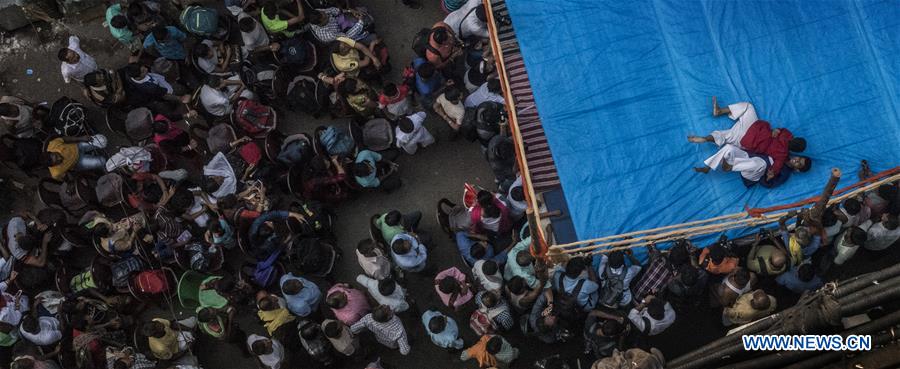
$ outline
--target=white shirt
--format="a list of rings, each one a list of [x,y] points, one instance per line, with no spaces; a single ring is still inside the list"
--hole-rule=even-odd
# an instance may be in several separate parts
[[[381,280],[387,278],[391,272],[391,267],[390,260],[384,255],[383,251],[379,249],[375,249],[376,256],[370,257],[364,255],[357,250],[356,251],[358,263],[367,276],[371,277],[377,280]]]
[[[473,264],[472,271],[474,276],[482,287],[483,288],[488,291],[498,291],[502,289],[503,285],[503,277],[501,273],[503,269],[499,267],[497,272],[493,275],[489,276],[485,274],[482,269],[485,262],[485,260],[478,260]]]
[[[464,38],[472,36],[476,36],[483,39],[489,38],[488,27],[486,23],[478,19],[476,12],[473,8],[483,6],[481,0],[468,0],[463,6],[447,15],[443,21],[450,26],[452,30],[460,38]]]
[[[396,313],[405,311],[409,309],[409,305],[405,299],[405,290],[400,285],[396,285],[394,292],[388,296],[382,296],[378,289],[378,281],[363,275],[358,275],[356,278],[357,283],[366,288],[370,296],[374,299],[381,305],[387,305]]]
[[[229,98],[229,95],[224,92],[206,85],[201,87],[200,96],[200,100],[205,110],[209,113],[216,116],[226,116],[232,113],[233,108]]]
[[[900,227],[898,227],[893,230],[889,230],[883,226],[882,222],[873,224],[868,230],[867,235],[868,237],[864,247],[869,250],[878,251],[883,250],[889,247],[900,238]]]
[[[437,97],[436,102],[442,108],[446,115],[452,119],[458,125],[462,125],[465,114],[465,106],[461,101],[456,104],[451,103],[446,97],[445,94],[441,94],[441,95]]]
[[[511,184],[505,200],[508,210],[509,208],[510,217],[515,220],[521,218],[524,214],[527,208],[527,204],[524,199],[522,201],[518,201],[512,198],[511,194],[513,189],[517,187],[522,187],[522,176],[518,175],[515,181]]]
[[[466,108],[472,108],[476,107],[482,103],[488,101],[496,102],[505,105],[505,101],[503,96],[493,93],[488,91],[488,82],[486,82],[483,84],[471,94],[467,97],[464,104]]]
[[[80,41],[78,37],[73,35],[69,37],[69,42],[67,48],[78,54],[80,58],[79,62],[75,64],[69,64],[66,62],[61,62],[61,72],[65,83],[69,83],[73,79],[79,82],[83,81],[85,75],[98,69],[96,62],[92,57],[80,49]]]
[[[243,49],[245,53],[249,53],[260,47],[269,45],[270,41],[262,25],[254,20],[256,26],[253,31],[246,33],[242,31],[241,35],[243,43]],[[253,17],[247,13],[241,12],[238,18],[239,21],[245,18],[249,18],[253,19]]]
[[[425,112],[419,112],[414,114],[407,116],[413,123],[413,130],[409,133],[402,132],[398,126],[395,130],[396,142],[397,147],[402,149],[407,153],[411,155],[416,153],[419,146],[426,147],[435,142],[434,138],[424,126],[423,123],[427,116]]]
[[[840,234],[837,238],[835,243],[835,247],[837,254],[834,260],[834,264],[841,265],[852,257],[858,249],[860,245],[854,245],[849,242],[849,234],[846,230],[844,233]]]
[[[20,332],[21,336],[38,346],[47,346],[59,341],[62,337],[62,333],[60,329],[60,324],[59,320],[53,317],[44,316],[46,317],[39,317],[38,319],[40,331],[36,334],[29,333],[20,327]]]
[[[212,51],[213,56],[208,58],[198,56],[196,61],[199,68],[205,72],[210,74],[214,72],[218,63],[218,51],[214,43],[210,40],[205,40],[200,43],[207,45]]]
[[[143,79],[137,80],[130,78],[133,82],[140,84],[149,82],[154,84],[165,89],[168,94],[172,94],[174,90],[171,85],[166,81],[165,77],[159,74],[155,73],[147,73]]]
[[[676,316],[675,312],[670,303],[666,302],[664,306],[664,317],[660,320],[656,320],[649,316],[646,308],[640,311],[633,308],[629,312],[628,317],[639,331],[642,332],[645,330],[645,318],[649,321],[650,327],[648,333],[649,336],[657,335],[674,323]]]
[[[284,346],[276,339],[272,338],[272,353],[258,356],[257,357],[263,364],[273,369],[280,369],[283,361],[284,361]],[[247,341],[248,349],[252,350],[253,343],[267,338],[256,334],[252,334],[248,336]]]

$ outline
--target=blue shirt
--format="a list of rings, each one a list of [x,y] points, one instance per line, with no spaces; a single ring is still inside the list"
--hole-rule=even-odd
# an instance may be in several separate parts
[[[165,27],[167,28],[169,38],[161,42],[156,40],[155,36],[151,32],[147,35],[142,46],[146,49],[151,47],[157,50],[160,56],[169,60],[185,60],[186,56],[186,51],[182,42],[186,39],[186,35],[176,28],[172,26]]]
[[[809,281],[806,282],[801,280],[798,275],[798,271],[799,267],[791,267],[789,270],[781,274],[776,277],[776,282],[791,291],[798,294],[804,291],[819,289],[824,283],[820,276],[816,275]]]
[[[597,303],[599,298],[599,286],[594,282],[590,280],[584,279],[584,282],[577,298],[578,304],[582,307],[584,311],[589,311],[593,309]],[[563,289],[565,293],[572,293],[580,280],[584,278],[572,279],[565,276],[562,279]],[[557,271],[554,275],[552,281],[554,290],[561,293],[558,283],[559,277],[564,273],[561,271]]]
[[[261,215],[254,220],[248,232],[250,243],[256,245],[253,249],[253,253],[259,258],[265,258],[278,249],[280,245],[279,235],[273,234],[259,244],[256,240],[259,229],[265,222],[283,220],[287,219],[291,214],[287,211],[269,211]]]
[[[376,188],[380,185],[380,181],[377,175],[377,162],[382,159],[381,155],[375,152],[368,150],[363,150],[357,154],[355,163],[367,163],[373,169],[369,176],[363,177],[355,176],[357,183],[361,186],[367,188]]]
[[[467,232],[463,231],[456,232],[456,244],[460,253],[469,265],[472,266],[479,260],[492,260],[499,264],[498,265],[503,266],[507,259],[507,250],[505,250],[500,253],[495,255],[493,247],[489,244],[486,245],[486,251],[484,257],[478,259],[471,255],[470,249],[477,241],[469,238]]]
[[[419,76],[418,71],[419,67],[428,61],[424,58],[420,58],[413,59],[413,68],[416,72],[415,77],[415,84],[418,94],[425,96],[429,96],[434,92],[440,89],[444,82],[443,77],[437,70],[432,77],[426,80]]]
[[[391,240],[391,245],[395,240],[404,239],[410,242],[411,246],[410,251],[405,254],[401,255],[396,254],[392,249],[391,254],[395,262],[401,269],[414,272],[418,272],[424,269],[426,265],[427,253],[427,249],[423,246],[413,237],[406,233],[402,233],[395,236],[393,240]]]
[[[433,343],[438,346],[444,348],[448,348],[463,349],[463,340],[459,336],[459,332],[458,327],[454,319],[439,312],[434,310],[428,310],[422,314],[422,322]],[[446,324],[444,330],[439,333],[433,333],[429,328],[429,323],[431,319],[438,316],[444,316],[446,320]]]
[[[294,295],[283,294],[287,305],[287,309],[292,313],[298,316],[303,317],[307,316],[317,309],[321,296],[321,292],[317,285],[304,278],[295,276],[291,273],[287,273],[281,277],[279,284],[282,287],[286,281],[293,279],[298,280],[304,285],[298,294]]]

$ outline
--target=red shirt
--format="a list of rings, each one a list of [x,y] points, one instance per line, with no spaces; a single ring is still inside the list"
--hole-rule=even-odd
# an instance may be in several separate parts
[[[749,128],[741,140],[740,145],[748,151],[753,153],[766,155],[772,158],[773,163],[769,169],[776,175],[779,173],[788,157],[789,153],[788,148],[788,143],[793,137],[792,133],[788,130],[784,128],[780,129],[777,137],[772,137],[772,130],[769,122],[762,120],[756,120]]]

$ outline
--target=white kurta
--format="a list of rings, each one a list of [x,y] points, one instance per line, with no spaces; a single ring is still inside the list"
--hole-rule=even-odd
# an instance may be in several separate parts
[[[412,115],[406,116],[413,122],[413,130],[409,133],[402,132],[398,126],[395,130],[396,140],[396,145],[410,155],[415,154],[419,146],[426,147],[435,142],[434,138],[423,124],[426,117],[426,112],[419,112]]]
[[[714,154],[703,162],[705,165],[714,170],[718,170],[722,162],[725,162],[732,166],[732,171],[740,173],[742,177],[750,181],[755,182],[760,180],[765,175],[767,164],[764,159],[757,157],[750,157],[748,153],[733,145],[727,144]],[[769,164],[771,164],[771,158],[769,158]]]
[[[729,116],[735,123],[730,129],[713,131],[711,135],[714,139],[716,144],[721,147],[722,145],[730,144],[741,148],[740,142],[752,124],[759,120],[754,107],[751,103],[745,102],[739,102],[728,106],[730,112]]]

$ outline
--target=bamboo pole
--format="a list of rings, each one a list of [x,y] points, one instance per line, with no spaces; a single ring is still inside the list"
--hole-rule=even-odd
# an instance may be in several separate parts
[[[741,224],[738,222],[746,222],[750,219],[761,219],[759,218],[750,218],[727,222],[677,229],[681,227],[748,216],[746,212],[742,212],[699,221],[690,222],[623,234],[551,246],[551,249],[559,250],[565,253],[572,253],[589,251],[604,247],[618,246],[628,244],[633,244],[640,241],[651,240],[658,241],[679,234],[679,238],[690,237],[696,232],[714,233],[705,231],[721,225],[727,225],[729,229],[737,227],[730,227],[731,224]],[[829,205],[839,203],[848,198],[856,196],[863,192],[868,191],[884,184],[900,180],[900,174],[895,174],[832,198],[828,201]],[[598,242],[629,237],[638,234],[644,234],[644,236],[603,243],[596,245],[591,245]],[[772,219],[772,215],[763,214],[762,219]],[[671,229],[677,230],[662,233],[653,233]],[[772,220],[755,224],[772,223]],[[787,212],[775,213],[780,216]],[[639,245],[645,245],[650,243],[646,242]]]
[[[491,37],[491,46],[502,87],[504,98],[506,102],[505,106],[509,120],[511,136],[513,140],[517,155],[517,159],[522,177],[527,203],[533,210],[538,224],[540,224],[539,209],[536,195],[533,188],[531,174],[525,157],[524,141],[519,130],[517,113],[515,107],[515,101],[512,95],[508,79],[506,75],[506,69],[503,52],[499,42],[498,29],[497,31],[492,5],[490,0],[483,0],[483,4],[485,8],[488,19],[487,23]],[[537,237],[538,241],[545,245],[549,244],[550,241],[546,239],[546,235],[541,227],[529,231]]]

